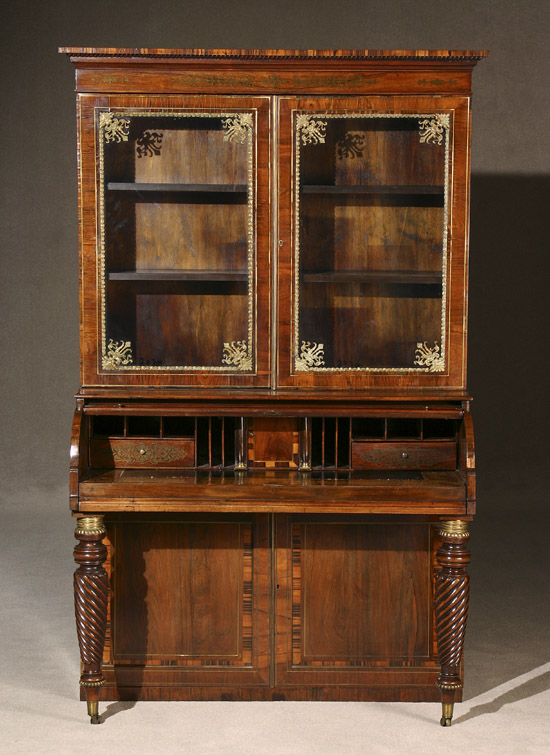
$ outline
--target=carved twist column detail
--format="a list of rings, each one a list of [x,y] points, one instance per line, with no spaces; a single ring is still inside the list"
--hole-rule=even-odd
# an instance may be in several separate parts
[[[441,669],[437,682],[441,690],[442,700],[442,711],[441,726],[450,726],[452,718],[456,692],[463,687],[459,671],[463,650],[468,611],[469,593],[469,577],[466,572],[466,568],[470,561],[470,553],[467,543],[469,536],[467,522],[456,520],[442,521],[440,533],[443,542],[436,553],[439,570],[436,576],[435,593],[435,611],[438,652]]]
[[[93,724],[101,723],[98,712],[99,687],[105,683],[101,667],[105,641],[107,618],[108,585],[107,574],[103,567],[107,554],[106,546],[101,541],[106,532],[102,516],[80,517],[75,532],[75,537],[80,541],[74,550],[74,560],[79,565],[74,575],[75,614],[78,639],[83,669],[79,684],[86,689],[86,696],[88,713]]]

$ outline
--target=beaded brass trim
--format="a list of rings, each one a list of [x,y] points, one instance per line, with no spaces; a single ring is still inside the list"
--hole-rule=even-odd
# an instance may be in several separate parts
[[[441,536],[455,538],[467,538],[471,535],[468,530],[468,522],[461,520],[448,520],[441,522],[439,533]]]
[[[453,690],[460,689],[463,687],[463,683],[448,683],[437,681],[436,682],[436,686],[441,689],[448,690]]]
[[[107,680],[103,679],[100,681],[95,682],[82,681],[82,679],[79,683],[81,688],[82,687],[100,687],[105,685]]]

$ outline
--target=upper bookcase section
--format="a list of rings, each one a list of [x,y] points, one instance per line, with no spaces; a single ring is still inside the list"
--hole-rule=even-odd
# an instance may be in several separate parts
[[[483,50],[287,50],[118,48],[61,47],[59,52],[69,55],[76,68],[76,90],[82,92],[141,92],[186,93],[207,92],[246,93],[250,92],[276,94],[295,93],[346,94],[370,92],[374,94],[435,93],[470,93],[471,71],[477,61],[489,54]]]

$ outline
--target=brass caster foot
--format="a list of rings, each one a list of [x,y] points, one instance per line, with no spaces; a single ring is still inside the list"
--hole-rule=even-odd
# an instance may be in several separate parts
[[[454,704],[452,703],[442,703],[442,716],[440,720],[440,725],[444,727],[450,727],[452,719],[453,714]]]
[[[98,713],[98,701],[88,701],[87,706],[87,711],[90,718],[90,723],[95,725],[103,723],[101,718]]]

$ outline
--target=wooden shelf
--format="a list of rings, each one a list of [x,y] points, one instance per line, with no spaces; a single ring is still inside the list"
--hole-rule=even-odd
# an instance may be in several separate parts
[[[248,185],[224,184],[186,184],[152,183],[115,182],[108,182],[106,188],[110,191],[147,192],[211,193],[221,193],[238,194],[247,193],[248,189]]]
[[[109,272],[106,277],[110,281],[177,281],[220,282],[247,281],[249,273],[245,270],[129,270],[125,271]]]
[[[416,186],[396,185],[391,186],[387,185],[376,186],[374,185],[304,185],[300,188],[302,193],[317,194],[356,194],[379,195],[434,195],[443,196],[444,192],[444,187],[440,186],[420,185]]]
[[[336,283],[369,282],[403,284],[441,285],[442,279],[442,273],[438,271],[380,271],[376,270],[350,271],[339,271],[315,272],[304,272],[302,277],[303,283]]]

